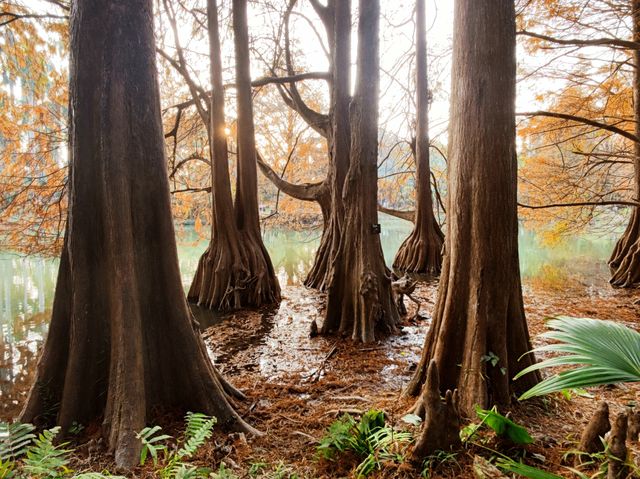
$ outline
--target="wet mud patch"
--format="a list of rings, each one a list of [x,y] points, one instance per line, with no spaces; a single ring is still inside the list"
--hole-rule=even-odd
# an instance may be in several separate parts
[[[424,334],[430,323],[430,309],[426,300],[421,308],[421,315],[415,318],[411,312],[415,307],[409,303],[410,319],[406,322],[400,335],[384,338],[374,343],[365,345],[341,338],[320,336],[312,338],[310,334],[312,321],[322,325],[324,301],[324,294],[301,286],[294,286],[283,289],[283,299],[279,307],[233,313],[216,318],[202,333],[213,360],[223,373],[231,377],[236,377],[248,373],[258,373],[265,381],[278,381],[284,378],[295,378],[299,381],[317,383],[321,379],[335,374],[348,376],[357,370],[380,375],[379,380],[398,387],[410,375],[411,365],[419,360]]]
[[[347,456],[336,462],[320,461],[315,456],[317,443],[331,423],[344,413],[358,415],[372,408],[384,410],[390,423],[404,429],[409,427],[400,421],[414,401],[402,397],[401,392],[418,362],[436,298],[436,284],[421,283],[414,294],[421,304],[419,317],[414,317],[416,304],[406,299],[408,314],[401,335],[384,338],[368,346],[332,337],[308,337],[312,320],[322,323],[324,295],[300,286],[285,287],[280,307],[215,316],[205,311],[195,312],[212,359],[229,380],[247,394],[247,400],[238,404],[238,410],[251,425],[266,433],[264,437],[247,437],[226,433],[217,427],[212,441],[193,460],[200,465],[217,467],[221,460],[240,477],[248,477],[251,464],[266,463],[271,470],[279,464],[303,478],[349,477],[358,461]],[[556,395],[514,406],[511,412],[513,419],[527,427],[537,442],[527,450],[542,456],[538,467],[564,475],[568,474],[562,463],[562,455],[572,447],[601,400],[608,401],[614,414],[640,398],[640,385],[590,388],[591,397],[573,396],[568,400]],[[525,281],[525,308],[535,346],[542,344],[536,336],[544,331],[546,318],[560,314],[616,320],[640,330],[640,308],[638,291],[613,290],[605,283],[597,287],[572,281],[557,288]],[[9,406],[3,399],[1,416],[11,420],[19,411],[38,355],[25,353],[20,361],[24,376],[22,380],[7,385],[16,401]],[[473,478],[472,466],[474,450],[459,452],[455,463],[439,467],[431,478]],[[112,469],[111,458],[102,452],[94,452],[90,443],[86,443],[74,459],[76,468]],[[420,472],[391,467],[372,477],[416,478]],[[168,433],[178,437],[182,426],[181,420],[159,418],[155,420]],[[156,477],[151,467],[136,469],[134,477]]]

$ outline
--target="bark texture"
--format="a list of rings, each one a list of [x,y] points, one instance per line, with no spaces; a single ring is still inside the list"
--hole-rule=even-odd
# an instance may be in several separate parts
[[[420,400],[420,410],[415,412],[424,419],[423,426],[411,456],[413,462],[421,464],[425,458],[433,454],[437,451],[448,451],[461,446],[460,431],[460,417],[457,404],[457,391],[447,390],[443,400],[441,399],[439,383],[439,375],[436,362],[432,360],[429,365],[426,382]]]
[[[609,458],[607,474],[607,479],[624,479],[628,477],[629,469],[626,463],[628,451],[626,444],[628,424],[627,411],[618,414],[615,419],[610,435],[609,440],[608,458]]]
[[[215,415],[222,424],[244,430],[252,430],[231,407],[230,395],[241,397],[215,370],[191,318],[182,290],[172,218],[157,80],[151,0],[79,0],[73,3],[71,14],[70,119],[70,198],[68,223],[59,271],[50,329],[36,373],[36,377],[20,419],[42,425],[59,424],[65,432],[75,422],[86,424],[101,420],[103,432],[119,466],[131,466],[138,461],[140,444],[134,434],[144,427],[153,410],[200,411]]]
[[[289,107],[293,109],[314,129],[327,140],[329,169],[327,176],[322,182],[313,184],[293,184],[282,179],[263,161],[259,160],[259,166],[264,175],[281,191],[294,198],[304,201],[314,201],[319,204],[323,217],[323,230],[319,247],[314,258],[314,262],[304,282],[306,286],[324,291],[327,287],[331,260],[339,244],[344,213],[342,206],[342,194],[344,182],[349,165],[350,137],[350,127],[349,114],[351,71],[350,57],[351,45],[351,0],[328,0],[325,6],[316,0],[312,0],[311,4],[318,15],[327,34],[330,57],[330,105],[328,114],[317,113],[305,103],[294,81],[290,82],[288,88],[278,85],[282,98]],[[290,0],[286,14],[285,25],[285,58],[288,77],[296,77],[291,55],[289,36],[289,17],[298,0]]]
[[[458,390],[460,412],[471,418],[475,406],[508,405],[513,392],[524,391],[539,381],[539,374],[530,374],[513,384],[511,378],[534,361],[533,355],[524,355],[532,349],[524,313],[518,257],[518,240],[515,129],[515,15],[513,1],[497,2],[489,0],[457,0],[455,5],[451,113],[449,136],[448,215],[444,262],[432,324],[426,339],[420,363],[406,390],[409,395],[418,395],[426,378],[428,363],[435,358],[440,371],[440,384],[443,390]],[[495,367],[486,359],[490,353],[500,359]]]
[[[396,254],[393,265],[394,269],[405,272],[435,276],[440,274],[442,262],[442,248],[444,240],[444,236],[434,214],[431,184],[428,120],[429,96],[427,65],[426,20],[425,0],[416,0],[416,70],[417,118],[415,155],[416,165],[416,207],[414,227],[411,233],[405,240]]]
[[[329,273],[326,316],[321,330],[323,334],[337,333],[350,336],[356,341],[369,342],[374,341],[376,333],[388,333],[397,331],[399,317],[392,293],[391,279],[385,264],[380,240],[377,209],[378,103],[379,81],[379,0],[360,0],[360,17],[358,27],[358,46],[357,77],[355,94],[350,106],[351,141],[350,146],[350,164],[345,181],[342,202],[344,210],[344,219],[338,248],[331,258]]]
[[[640,286],[640,212],[637,207],[634,207],[630,220],[624,233],[617,243],[609,261],[612,276],[610,282],[614,287],[629,288]],[[633,81],[634,103],[635,136],[640,138],[640,50],[634,50],[633,54],[634,60],[634,77]],[[640,199],[640,143],[634,141],[634,162],[635,200]],[[632,12],[633,38],[634,42],[640,42],[640,0],[631,0]]]
[[[331,104],[329,113],[330,127],[327,137],[329,152],[329,168],[325,184],[325,188],[331,200],[329,213],[325,219],[323,234],[311,268],[305,281],[306,286],[324,290],[328,288],[331,258],[335,256],[339,248],[344,220],[344,208],[342,194],[350,160],[351,125],[349,115],[351,72],[351,0],[333,0],[328,3],[326,14],[328,19],[326,28],[330,41],[331,63]]]
[[[280,289],[271,260],[261,238],[257,192],[257,157],[255,146],[249,61],[246,2],[233,2],[234,35],[236,50],[236,76],[238,111],[237,146],[237,179],[235,203],[232,197],[229,173],[222,76],[222,69],[217,0],[208,0],[208,25],[210,46],[212,94],[209,134],[212,163],[212,194],[213,214],[211,242],[199,262],[196,273],[188,294],[189,300],[207,308],[224,311],[275,303],[280,300]]]
[[[609,417],[609,407],[607,403],[603,401],[599,405],[598,409],[583,431],[577,450],[588,454],[577,454],[575,463],[578,465],[590,459],[588,455],[605,450],[602,440],[611,428]]]

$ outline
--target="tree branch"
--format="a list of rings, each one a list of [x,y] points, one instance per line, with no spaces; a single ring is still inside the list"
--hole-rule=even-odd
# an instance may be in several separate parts
[[[288,195],[296,199],[304,201],[317,201],[324,187],[324,182],[297,184],[290,183],[282,178],[263,160],[262,156],[258,152],[257,157],[257,164],[261,171],[278,189]]]
[[[407,221],[414,222],[415,218],[415,211],[410,211],[412,210],[407,211],[397,210],[385,207],[378,203],[378,211]]]
[[[595,206],[626,206],[635,207],[640,206],[640,203],[636,201],[593,201],[591,202],[561,203],[550,204],[542,205],[530,205],[519,203],[518,202],[518,206],[529,209],[540,209],[555,208],[572,207]]]
[[[528,112],[516,113],[517,116],[527,116],[525,117],[542,116],[556,118],[575,122],[605,130],[622,136],[634,142],[640,142],[639,138],[633,134],[617,127],[579,116],[556,112],[542,111],[535,111],[533,112]]]
[[[616,38],[606,38],[584,39],[572,38],[564,39],[553,37],[524,30],[517,32],[518,35],[526,36],[561,45],[576,46],[605,46],[636,50],[640,49],[640,43],[632,41],[618,39]]]

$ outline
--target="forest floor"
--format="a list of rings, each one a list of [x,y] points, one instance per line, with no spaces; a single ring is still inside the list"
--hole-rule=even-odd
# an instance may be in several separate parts
[[[217,430],[213,441],[200,452],[194,462],[217,468],[221,460],[238,477],[325,478],[350,477],[359,460],[344,454],[334,462],[316,458],[316,445],[330,424],[345,412],[356,416],[370,409],[385,410],[389,423],[407,431],[414,427],[400,421],[413,402],[400,396],[417,363],[435,300],[436,285],[422,283],[415,295],[421,302],[420,317],[406,321],[401,335],[384,339],[374,344],[364,345],[329,337],[309,338],[310,322],[322,318],[323,294],[300,287],[285,287],[280,309],[237,313],[213,320],[211,326],[199,315],[207,345],[218,366],[227,377],[249,397],[240,407],[241,414],[265,436],[228,435]],[[561,395],[527,402],[526,407],[516,404],[511,411],[511,419],[527,427],[536,442],[524,448],[527,463],[565,477],[575,477],[563,464],[563,454],[576,446],[581,431],[601,400],[608,401],[613,414],[639,400],[640,385],[590,388],[590,396],[574,396],[568,399]],[[525,282],[524,291],[528,322],[535,346],[541,345],[537,336],[545,330],[544,320],[552,316],[562,315],[611,319],[640,330],[640,293],[586,285],[577,280],[572,282],[535,281]],[[490,458],[490,454],[471,445],[442,464],[435,464],[428,470],[432,478],[474,478],[472,467],[474,456],[480,454]],[[77,469],[110,469],[110,458],[91,452],[91,447],[79,447],[74,462]],[[419,477],[422,471],[388,463],[371,477]],[[156,477],[149,466],[132,471],[131,477]],[[163,424],[165,431],[178,433],[181,423]],[[523,447],[513,453],[497,444],[502,452],[522,457]],[[1,412],[4,417],[15,414],[16,407]],[[414,304],[407,300],[410,318],[415,310]],[[636,461],[640,456],[640,448],[635,444]]]

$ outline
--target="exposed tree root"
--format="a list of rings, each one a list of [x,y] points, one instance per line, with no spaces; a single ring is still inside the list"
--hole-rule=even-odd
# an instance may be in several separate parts
[[[189,300],[203,307],[220,311],[229,311],[248,307],[255,308],[268,304],[277,303],[280,299],[280,290],[271,261],[261,240],[255,242],[251,235],[239,235],[244,239],[240,242],[231,242],[226,240],[218,240],[219,235],[214,232],[215,237],[200,259],[196,273],[188,293]],[[229,235],[228,230],[225,235]]]
[[[599,405],[598,409],[583,431],[581,437],[578,447],[578,451],[590,454],[604,450],[604,445],[602,441],[606,434],[611,428],[609,417],[609,407],[607,403],[603,401]],[[579,454],[576,457],[576,464],[580,464],[589,458],[585,455]]]
[[[442,265],[442,251],[444,240],[444,235],[432,214],[431,216],[430,226],[423,226],[417,223],[411,233],[405,240],[396,254],[393,265],[394,269],[409,273],[429,275],[436,276],[440,274]]]
[[[627,449],[626,444],[628,421],[627,412],[622,412],[617,415],[613,425],[609,439],[608,458],[609,456],[607,479],[625,479],[629,472],[626,464],[627,458]]]
[[[420,410],[424,421],[419,437],[410,457],[413,462],[421,463],[428,456],[439,450],[448,451],[461,445],[459,432],[460,428],[460,417],[457,406],[457,391],[447,390],[443,401],[440,396],[439,375],[436,361],[432,360],[429,365],[426,381],[420,398],[421,404]]]

